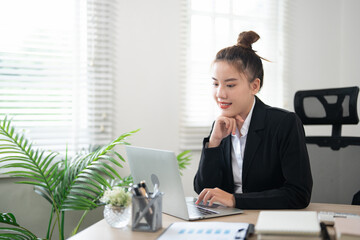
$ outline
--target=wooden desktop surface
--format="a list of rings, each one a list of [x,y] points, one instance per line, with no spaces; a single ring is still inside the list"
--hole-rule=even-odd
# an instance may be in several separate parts
[[[96,240],[100,239],[113,240],[136,240],[145,239],[147,240],[156,239],[171,223],[184,221],[184,220],[170,216],[166,214],[163,214],[162,223],[163,228],[154,233],[150,232],[136,232],[131,230],[131,225],[123,229],[118,229],[110,227],[104,219],[98,222],[70,238],[70,240]],[[312,203],[306,208],[297,211],[316,211],[318,212],[323,211],[332,212],[347,213],[351,213],[360,215],[360,206],[350,205],[330,204],[316,203]],[[199,221],[210,221],[233,222],[242,222],[256,224],[258,216],[260,210],[244,210],[244,213],[237,215],[201,220]],[[333,228],[329,228],[329,232],[332,239],[334,239],[334,232]],[[256,239],[256,237],[253,237],[249,239]]]

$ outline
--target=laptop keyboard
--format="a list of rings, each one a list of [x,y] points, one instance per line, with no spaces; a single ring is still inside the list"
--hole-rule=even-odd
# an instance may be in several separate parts
[[[212,210],[196,205],[192,204],[188,204],[188,208],[190,215],[199,215],[201,216],[213,214],[218,214],[219,212]]]

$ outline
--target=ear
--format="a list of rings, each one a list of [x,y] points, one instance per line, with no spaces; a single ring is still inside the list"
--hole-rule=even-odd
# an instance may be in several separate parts
[[[254,95],[259,92],[260,88],[260,84],[261,80],[258,78],[257,78],[252,82],[250,83],[250,87],[252,91],[252,92]]]

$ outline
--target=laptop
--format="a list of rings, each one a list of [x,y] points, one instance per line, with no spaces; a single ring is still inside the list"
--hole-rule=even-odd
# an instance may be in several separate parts
[[[129,164],[134,183],[138,183],[144,179],[150,191],[152,191],[153,187],[157,183],[160,191],[164,193],[163,198],[163,204],[162,209],[164,213],[186,220],[196,220],[244,213],[241,209],[227,207],[220,204],[213,204],[212,206],[198,205],[195,204],[196,198],[190,197],[185,197],[178,167],[178,163],[174,152],[162,150],[130,146],[126,146],[126,151]]]

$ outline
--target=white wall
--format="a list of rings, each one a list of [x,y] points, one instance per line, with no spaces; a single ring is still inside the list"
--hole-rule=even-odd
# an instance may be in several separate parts
[[[119,62],[117,70],[116,93],[116,115],[114,136],[134,129],[141,128],[140,132],[136,133],[129,141],[134,145],[146,147],[172,150],[179,154],[179,121],[180,117],[179,60],[178,55],[180,5],[179,1],[166,1],[160,0],[148,1],[134,0],[130,1],[121,0],[118,15],[118,52]],[[126,167],[120,171],[123,176],[129,175],[129,169]]]
[[[295,92],[299,90],[343,87],[360,85],[360,74],[358,70],[360,65],[360,17],[358,13],[360,9],[360,1],[354,0],[318,0],[314,1],[310,0],[296,0],[291,2],[290,7],[290,24],[291,46],[290,61],[286,64],[289,69],[289,74],[287,79],[290,92],[289,96],[294,96]],[[331,135],[331,127],[325,127],[319,126],[313,127],[307,126],[305,127],[307,135]],[[343,126],[343,135],[356,136],[360,136],[360,125],[356,126]],[[289,101],[287,105],[293,109],[293,103]],[[360,105],[358,100],[358,111],[360,114]]]
[[[118,32],[119,56],[120,60],[118,69],[117,84],[117,113],[115,135],[137,128],[143,129],[129,141],[135,145],[179,151],[179,111],[181,103],[179,92],[179,76],[177,44],[179,40],[179,5],[178,1],[164,1],[158,0],[149,2],[137,0],[133,1],[121,0],[120,4],[119,21],[120,27]],[[285,80],[289,88],[289,94],[290,98],[286,104],[289,109],[293,109],[293,96],[297,90],[340,87],[359,85],[360,81],[360,73],[356,70],[360,65],[360,17],[357,13],[360,8],[360,1],[354,0],[291,0],[289,5],[291,58],[287,64],[288,74]],[[198,164],[199,154],[194,152],[193,162],[183,178],[186,194],[194,194],[192,187],[192,180]],[[307,127],[305,132],[309,135],[330,135],[331,127]],[[360,125],[343,127],[343,134],[360,136]],[[122,171],[124,175],[128,174],[127,168]]]
[[[134,129],[141,128],[140,132],[133,138],[133,143],[147,147],[153,147],[164,148],[177,151],[179,141],[178,137],[179,115],[179,85],[178,52],[177,48],[178,40],[178,1],[144,1],[136,0],[128,1],[124,0],[120,2],[118,17],[119,22],[118,37],[118,52],[119,62],[117,71],[116,92],[116,117],[115,128],[116,134]]]
[[[341,29],[340,34],[341,38],[340,41],[341,43],[339,51],[340,51],[340,86],[360,86],[360,18],[360,1],[356,0],[348,0],[346,1],[342,1],[341,8]],[[360,136],[360,125],[355,127],[345,126],[343,132],[344,135],[353,136]],[[360,96],[358,102],[358,113],[360,116]]]

